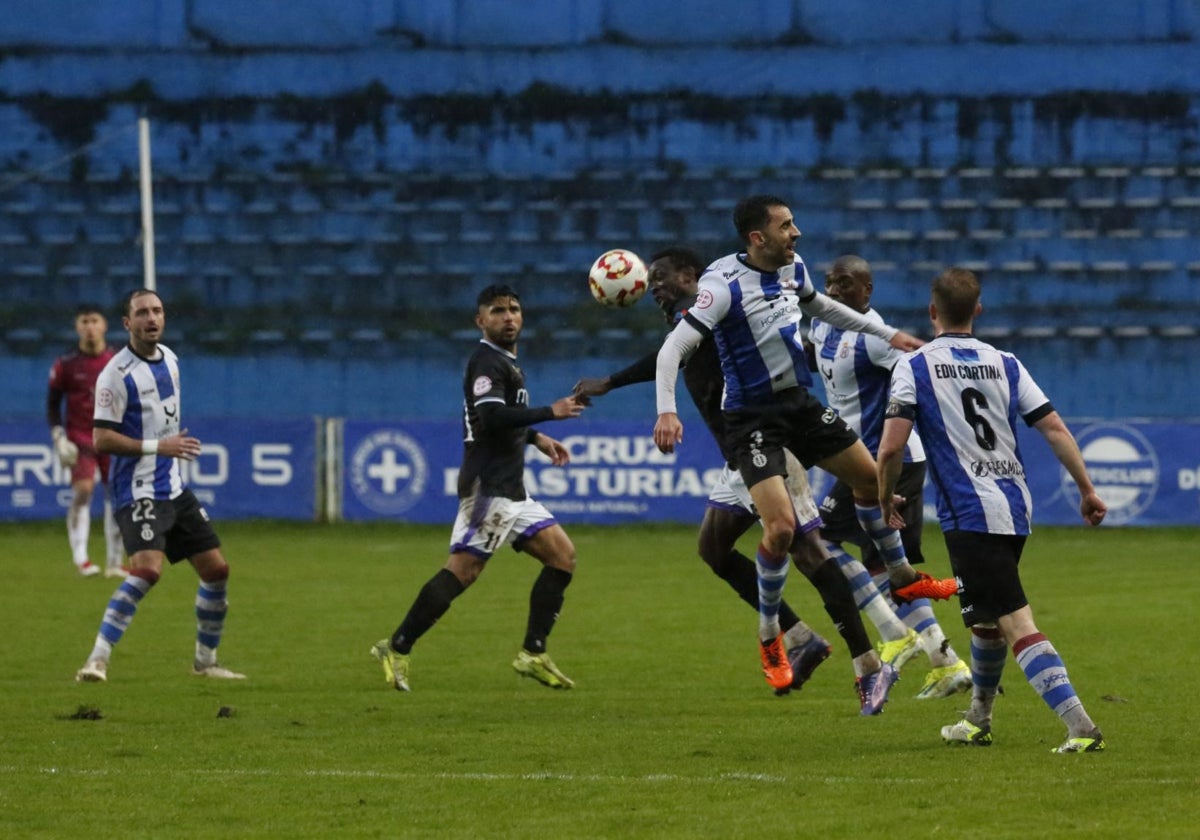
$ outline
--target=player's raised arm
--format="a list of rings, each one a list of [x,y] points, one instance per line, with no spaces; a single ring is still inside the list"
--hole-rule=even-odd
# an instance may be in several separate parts
[[[818,318],[840,328],[876,336],[886,341],[892,346],[905,351],[915,350],[923,345],[923,341],[890,325],[880,324],[866,317],[861,313],[820,292],[814,292],[810,297],[800,299],[799,304],[803,312],[813,318]],[[798,331],[793,339],[799,347],[803,347],[803,335]]]
[[[680,364],[700,345],[704,335],[687,321],[683,319],[668,336],[658,354],[656,366],[656,397],[658,416],[654,430],[654,439],[657,447],[664,452],[672,452],[676,444],[682,441],[683,426],[678,417],[675,394]]]

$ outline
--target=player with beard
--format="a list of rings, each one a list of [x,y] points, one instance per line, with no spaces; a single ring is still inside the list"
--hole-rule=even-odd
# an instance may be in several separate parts
[[[125,296],[123,323],[129,334],[129,344],[114,355],[97,378],[93,431],[95,450],[112,456],[111,484],[116,519],[129,559],[129,573],[110,599],[89,657],[75,675],[79,682],[106,682],[113,647],[123,638],[143,600],[160,579],[164,565],[188,560],[201,580],[194,600],[197,629],[192,673],[200,678],[244,679],[244,675],[217,664],[217,649],[222,639],[228,607],[227,586],[230,571],[207,511],[185,483],[179,461],[194,461],[202,452],[201,440],[190,436],[181,423],[181,380],[177,355],[161,341],[167,323],[163,303],[154,289],[137,289]]]
[[[811,381],[803,351],[793,341],[803,315],[822,318],[841,327],[866,330],[902,349],[916,349],[922,342],[892,327],[870,323],[859,314],[818,292],[794,246],[801,234],[786,203],[774,195],[754,195],[737,203],[732,222],[746,250],[725,256],[709,266],[699,280],[697,299],[663,344],[656,361],[656,420],[652,435],[661,452],[670,453],[683,441],[683,425],[676,411],[676,387],[679,369],[709,334],[715,340],[725,383],[722,406],[726,437],[764,528],[756,555],[759,596],[759,642],[764,673],[776,688],[791,684],[793,676],[777,614],[789,567],[788,556],[798,525],[786,482],[788,450],[806,467],[816,465],[853,485],[858,518],[882,554],[897,601],[920,597],[949,597],[957,589],[953,581],[935,581],[908,564],[895,524],[882,516],[872,456],[851,429],[807,391]],[[864,696],[882,694],[879,683],[895,681],[895,670],[885,664],[882,675],[866,687]]]
[[[444,567],[427,581],[391,638],[378,641],[369,652],[381,662],[387,683],[399,691],[410,691],[411,648],[449,610],[451,603],[479,577],[493,553],[507,543],[539,560],[543,567],[531,590],[526,637],[512,664],[516,672],[556,689],[571,689],[575,683],[560,671],[546,652],[546,640],[556,622],[576,565],[575,546],[548,509],[527,495],[523,481],[526,445],[533,444],[557,466],[568,464],[570,454],[560,442],[533,428],[533,423],[579,417],[587,402],[570,395],[547,406],[530,408],[524,373],[517,365],[517,346],[524,315],[517,293],[507,285],[491,285],[478,294],[475,323],[483,335],[465,370],[463,425],[464,455],[458,479],[459,510],[452,531],[449,557]]]
[[[728,443],[720,404],[724,382],[715,343],[709,336],[692,354],[682,372],[685,384],[699,412],[719,446],[726,462],[720,479],[710,494],[698,536],[700,558],[746,603],[758,610],[759,594],[755,563],[736,549],[737,540],[758,521],[749,493],[733,463],[733,453]],[[849,648],[860,688],[880,682],[881,690],[873,697],[861,696],[863,714],[875,714],[881,709],[891,682],[876,680],[883,663],[872,649],[846,580],[824,549],[819,530],[821,523],[805,472],[797,460],[790,459],[787,481],[799,526],[790,554],[796,564],[820,593],[825,607]],[[696,299],[698,279],[705,265],[695,251],[675,246],[654,254],[648,268],[649,290],[671,327],[680,322]],[[777,695],[800,688],[832,651],[828,642],[804,623],[786,601],[780,601],[779,618],[792,674],[790,685],[775,686]],[[601,396],[617,388],[655,380],[657,349],[631,365],[606,377],[580,379],[573,392],[582,397]]]

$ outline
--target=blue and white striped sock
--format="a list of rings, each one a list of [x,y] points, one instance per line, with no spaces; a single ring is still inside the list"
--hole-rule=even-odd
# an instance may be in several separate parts
[[[780,556],[772,555],[760,542],[756,555],[756,566],[759,602],[760,623],[759,628],[760,640],[765,642],[775,639],[781,632],[779,617],[780,602],[789,567],[789,559],[786,553]]]
[[[1030,685],[1067,726],[1072,737],[1089,734],[1096,726],[1087,714],[1071,683],[1064,664],[1051,643],[1040,633],[1033,633],[1018,640],[1013,646],[1014,654]]]
[[[216,661],[216,649],[219,645],[227,612],[226,579],[221,579],[210,582],[201,582],[196,595],[195,606],[197,621],[196,664],[203,666],[213,665]]]
[[[877,548],[886,567],[891,570],[907,564],[906,556],[899,532],[886,523],[882,515],[882,510],[878,504],[861,501],[855,498],[855,510],[859,523]]]
[[[998,692],[1002,673],[1007,659],[1007,645],[1000,631],[995,627],[977,627],[971,627],[971,668],[973,685],[972,702],[967,718],[978,726],[990,726],[993,703]]]
[[[132,620],[139,604],[158,579],[158,574],[147,570],[136,570],[125,578],[110,599],[104,614],[89,660],[108,660],[113,646],[119,642]]]
[[[899,620],[888,599],[882,597],[883,593],[861,562],[848,553],[837,543],[825,542],[827,549],[849,581],[857,607],[864,613],[876,628],[884,641],[896,641],[905,637],[908,628]]]
[[[895,612],[904,623],[919,634],[921,647],[933,667],[944,667],[958,662],[958,656],[949,644],[933,610],[931,603],[928,599],[922,598],[913,601],[895,605]]]

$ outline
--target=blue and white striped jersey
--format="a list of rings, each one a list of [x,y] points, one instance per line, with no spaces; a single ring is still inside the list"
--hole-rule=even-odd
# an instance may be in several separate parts
[[[180,433],[180,381],[177,357],[170,349],[160,344],[160,359],[152,361],[142,358],[126,346],[109,361],[97,379],[94,424],[138,440],[165,438]],[[136,499],[166,500],[176,498],[184,490],[178,459],[149,454],[135,457],[112,455],[110,479],[116,510],[129,505]]]
[[[1018,415],[1030,426],[1053,410],[1046,397],[1017,358],[967,334],[946,333],[899,360],[893,371],[888,415],[914,418],[924,443],[943,530],[1027,535],[1031,528],[1032,503],[1015,431]]]
[[[878,452],[887,401],[892,369],[904,353],[879,337],[859,331],[842,329],[815,317],[810,324],[809,341],[814,345],[818,370],[823,382],[828,405],[858,434],[873,455]],[[926,459],[920,436],[914,432],[909,439],[904,460],[920,462]],[[884,325],[882,317],[872,308],[862,314],[876,324]]]
[[[808,298],[816,292],[802,259],[797,255],[793,264],[769,273],[760,272],[745,263],[745,254],[731,254],[712,263],[700,278],[697,300],[687,312],[688,321],[714,336],[726,385],[722,408],[729,410],[771,403],[773,394],[798,386],[806,387],[812,383],[803,352],[794,339],[801,317],[800,298]]]

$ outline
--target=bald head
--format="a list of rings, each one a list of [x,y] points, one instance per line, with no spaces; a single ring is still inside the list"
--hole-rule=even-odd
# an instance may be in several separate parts
[[[868,281],[872,280],[870,265],[865,259],[856,255],[844,255],[837,258],[827,272],[826,276],[856,275],[864,278]]]
[[[825,279],[825,292],[832,298],[859,312],[866,312],[870,307],[870,299],[873,288],[873,281],[869,263],[864,259],[856,255],[844,255],[837,258],[826,272]]]

